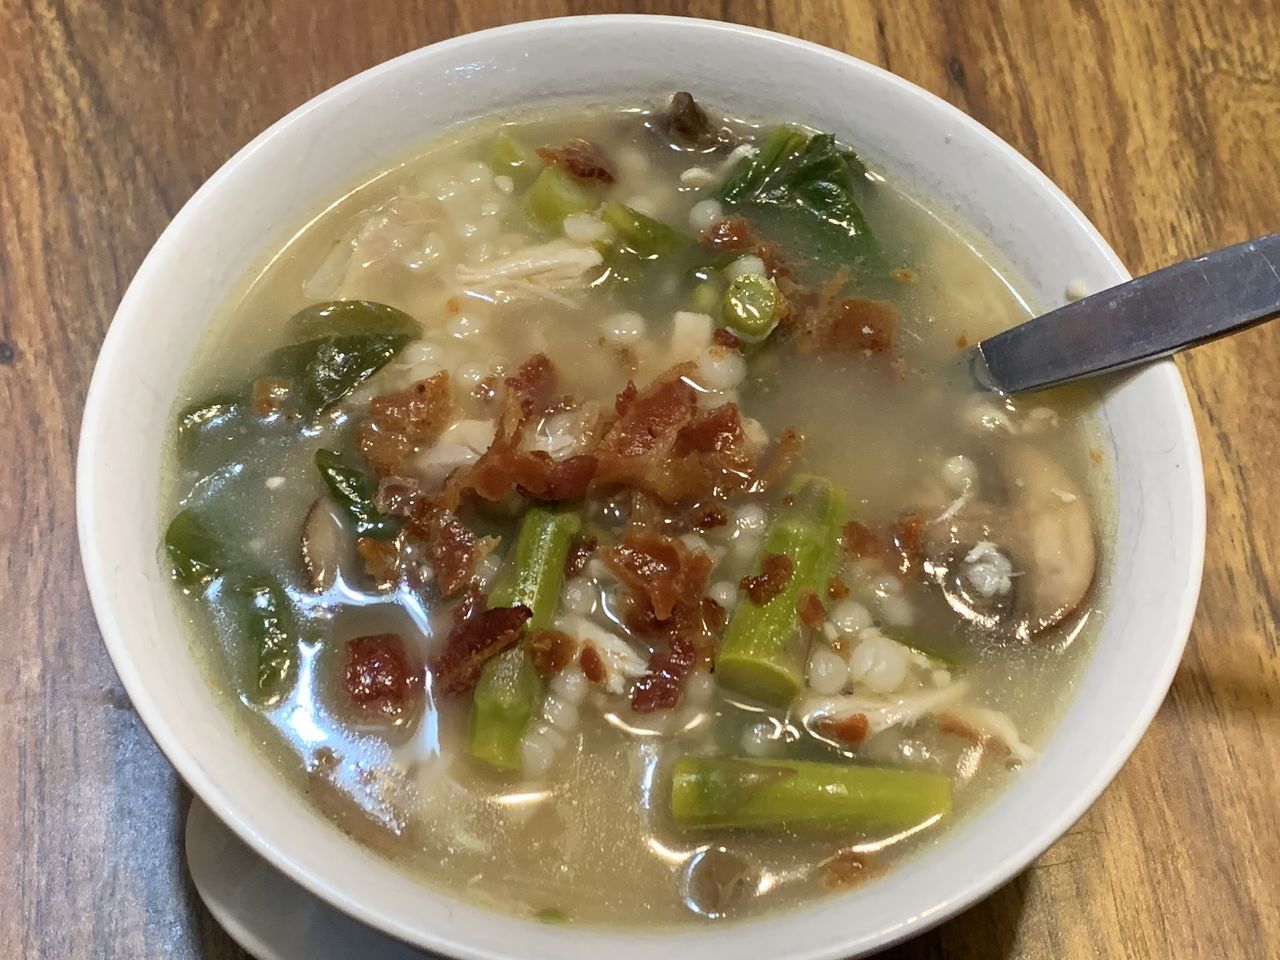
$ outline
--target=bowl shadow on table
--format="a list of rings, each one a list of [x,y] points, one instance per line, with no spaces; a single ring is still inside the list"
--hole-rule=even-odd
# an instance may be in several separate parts
[[[977,905],[931,931],[877,955],[882,960],[1000,960],[1014,956],[1021,917],[1026,907],[1028,874],[1024,872]],[[193,923],[195,956],[203,960],[253,960],[219,926],[200,899],[187,868],[184,851],[183,862],[183,893]],[[184,823],[192,800],[191,791],[179,780],[176,787],[180,823]]]

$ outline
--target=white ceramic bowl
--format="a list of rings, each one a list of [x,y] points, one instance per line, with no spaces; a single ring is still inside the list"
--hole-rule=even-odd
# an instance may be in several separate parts
[[[1110,611],[1079,689],[1041,757],[989,806],[930,850],[856,892],[765,919],[673,932],[575,930],[498,915],[415,885],[304,806],[257,754],[238,738],[187,650],[159,561],[158,481],[161,449],[180,381],[213,312],[245,269],[339,191],[459,122],[556,102],[633,103],[683,88],[740,115],[796,120],[834,132],[969,224],[1005,256],[1043,306],[1057,305],[1072,280],[1097,290],[1128,278],[1123,266],[1085,218],[1038,170],[990,132],[937,98],[894,76],[834,51],[775,34],[705,21],[627,16],[575,18],[528,23],[465,36],[402,56],[338,85],[284,118],[238,153],[195,194],[156,243],[124,297],[101,352],[85,410],[78,465],[80,543],[94,607],[115,666],[142,719],[185,780],[227,824],[272,863],[333,905],[410,943],[459,957],[537,960],[650,960],[656,950],[688,960],[717,957],[837,958],[872,950],[928,929],[1011,878],[1064,832],[1099,795],[1131,752],[1166,693],[1186,639],[1195,606],[1202,564],[1204,515],[1199,450],[1187,401],[1175,367],[1161,362],[1111,390],[1101,410],[1118,493]]]

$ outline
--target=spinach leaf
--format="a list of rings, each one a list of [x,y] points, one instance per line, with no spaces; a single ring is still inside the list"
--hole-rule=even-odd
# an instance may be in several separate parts
[[[190,508],[181,511],[172,518],[165,532],[165,547],[173,569],[173,577],[187,590],[203,590],[212,580],[221,575],[227,564],[224,550],[205,524]]]
[[[853,151],[838,144],[832,134],[811,134],[785,125],[770,133],[758,153],[739,162],[716,195],[725,204],[762,213],[763,219],[819,234],[821,245],[842,261],[849,261],[874,251],[874,239],[856,198],[858,180],[865,177],[865,167]]]
[[[239,626],[256,653],[256,659],[252,692],[257,702],[271,702],[287,689],[298,660],[298,649],[301,637],[291,603],[284,589],[272,578],[261,574],[238,579],[227,588],[227,597]]]
[[[402,333],[373,333],[323,336],[279,349],[273,355],[270,365],[274,371],[292,380],[295,396],[303,413],[310,416],[322,413],[389,362],[410,341],[410,335]]]
[[[315,461],[330,492],[344,513],[354,523],[357,534],[378,539],[391,539],[398,533],[400,525],[399,518],[382,514],[373,503],[378,486],[374,479],[362,471],[346,464],[338,453],[325,449],[318,449],[315,456]]]
[[[315,303],[300,310],[291,318],[290,324],[301,333],[310,336],[337,336],[357,334],[400,334],[412,337],[420,336],[421,328],[412,316],[396,308],[378,302],[362,300],[338,300]]]

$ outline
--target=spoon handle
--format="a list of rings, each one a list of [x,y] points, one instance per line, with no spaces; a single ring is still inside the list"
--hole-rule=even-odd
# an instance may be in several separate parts
[[[978,346],[994,387],[1005,393],[1027,392],[1148,362],[1280,316],[1280,233],[1273,233],[1156,271],[1062,307],[982,341]]]

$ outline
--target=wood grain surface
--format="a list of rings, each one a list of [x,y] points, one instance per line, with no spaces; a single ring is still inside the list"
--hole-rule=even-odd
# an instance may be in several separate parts
[[[0,956],[44,959],[243,958],[201,909],[184,874],[180,837],[187,796],[126,699],[99,640],[78,563],[73,512],[73,459],[83,397],[100,341],[129,278],[160,231],[202,180],[263,127],[331,84],[389,57],[451,35],[515,20],[574,13],[640,11],[731,19],[805,37],[889,68],[971,113],[1043,168],[1092,218],[1134,272],[1280,228],[1280,11],[1277,0],[847,0],[608,2],[541,0],[0,0],[0,725]],[[1200,613],[1173,690],[1134,757],[1094,809],[1031,869],[961,917],[892,952],[894,958],[1262,958],[1280,955],[1280,509],[1273,498],[1280,446],[1280,395],[1272,379],[1280,359],[1280,325],[1270,325],[1198,351],[1183,364],[1201,432],[1209,498],[1208,554]]]

